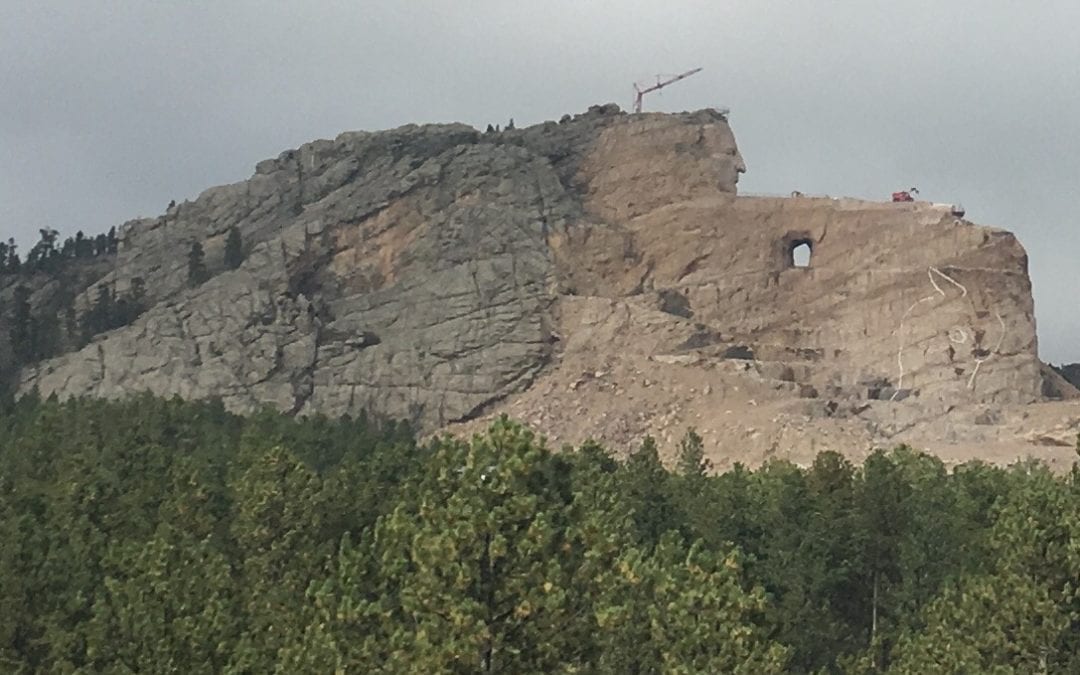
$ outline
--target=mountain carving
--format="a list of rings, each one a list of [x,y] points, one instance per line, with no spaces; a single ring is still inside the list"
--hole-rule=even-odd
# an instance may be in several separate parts
[[[651,432],[669,440],[690,425],[703,431],[718,464],[802,456],[825,448],[860,453],[876,444],[917,443],[961,459],[974,452],[1002,462],[1031,452],[1064,462],[1080,417],[1075,388],[1039,361],[1027,256],[1013,234],[957,218],[948,206],[800,196],[785,198],[737,196],[737,182],[746,168],[723,112],[631,115],[597,105],[584,114],[522,129],[483,134],[463,124],[411,126],[376,133],[356,132],[313,142],[258,164],[250,180],[209,190],[155,218],[131,221],[119,229],[120,246],[110,267],[78,292],[75,307],[86,312],[103,284],[120,292],[141,278],[149,308],[130,324],[98,335],[84,347],[22,369],[19,390],[66,396],[118,397],[137,391],[194,398],[220,397],[229,409],[248,413],[263,405],[299,414],[354,415],[364,411],[410,420],[424,431],[466,430],[503,411],[533,423],[556,442],[596,437],[625,442]],[[187,253],[195,242],[202,246],[210,279],[194,287],[188,282]],[[245,260],[234,270],[224,263],[225,241],[233,228],[241,234]],[[1024,429],[1020,416],[1034,410],[1040,429]],[[810,261],[797,266],[794,250],[801,247]]]

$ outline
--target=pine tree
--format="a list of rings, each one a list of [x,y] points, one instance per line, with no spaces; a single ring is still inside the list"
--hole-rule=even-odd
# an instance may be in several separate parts
[[[711,553],[698,543],[685,550],[670,533],[660,543],[651,562],[654,592],[650,595],[649,616],[653,643],[659,647],[663,672],[707,673],[740,672],[762,674],[787,672],[788,650],[778,643],[770,642],[754,621],[766,607],[765,593],[759,588],[746,591],[742,576],[742,558],[737,552]]]
[[[704,455],[703,440],[692,427],[686,433],[680,443],[677,461],[677,473],[682,476],[705,476],[710,466]]]
[[[92,240],[86,238],[83,232],[81,230],[76,232],[74,247],[74,256],[77,258],[83,258],[92,256],[93,250],[93,245]]]
[[[30,289],[21,283],[14,289],[14,306],[12,312],[11,327],[9,331],[9,337],[16,359],[21,363],[25,364],[33,360],[34,352],[34,346],[32,338],[33,328],[33,318],[31,314]]]
[[[81,336],[77,317],[73,302],[70,298],[65,303],[63,308],[64,324],[64,336],[65,342],[68,348],[80,346]]]
[[[9,238],[7,249],[8,256],[6,262],[7,271],[13,273],[17,273],[21,270],[22,264],[19,256],[17,252],[17,245],[14,238]]]
[[[112,555],[123,562],[123,575],[105,578],[85,627],[87,657],[96,672],[125,672],[134,667],[137,672],[156,673],[177,672],[208,675],[224,672],[239,634],[240,616],[236,609],[235,588],[228,560],[205,539],[196,539],[181,527],[164,523],[149,541],[128,540],[126,545],[115,545]]]
[[[33,317],[31,321],[31,328],[30,343],[32,347],[31,360],[38,361],[46,359],[56,354],[60,347],[60,324],[56,314],[47,313],[37,317]]]
[[[225,245],[224,258],[224,264],[227,269],[235,269],[239,267],[244,259],[241,233],[237,227],[234,226],[229,229]]]
[[[88,343],[93,336],[112,329],[115,309],[115,298],[112,288],[109,284],[101,283],[97,289],[97,294],[93,306],[82,316],[82,344]]]
[[[894,460],[881,450],[874,452],[865,460],[862,471],[862,480],[856,495],[856,507],[860,513],[856,535],[863,543],[861,558],[863,581],[850,591],[855,598],[860,596],[865,610],[861,613],[870,621],[864,621],[863,626],[868,644],[877,650],[885,644],[884,635],[897,627],[898,601],[895,588],[902,582],[902,552],[912,529],[911,495],[912,487]],[[873,656],[875,665],[880,666],[884,654],[879,652]]]
[[[1025,673],[1076,672],[1072,669],[1050,670],[1050,664],[1060,658],[1068,659],[1071,655],[1058,654],[1056,647],[1069,627],[1068,619],[1050,598],[1046,588],[1030,577],[1005,573],[999,575],[970,577],[951,584],[929,605],[921,618],[922,630],[905,634],[894,650],[888,672],[900,675],[921,675],[927,673]]]
[[[194,242],[191,246],[188,257],[188,285],[191,287],[196,287],[202,284],[209,278],[209,274],[205,264],[205,255],[202,245],[198,242]]]
[[[56,253],[55,243],[58,236],[57,231],[50,228],[40,228],[40,239],[29,251],[26,262],[28,266],[35,270],[51,270],[51,263],[55,263],[54,256]]]
[[[304,603],[305,593],[312,581],[321,576],[330,558],[333,543],[324,539],[325,499],[320,478],[281,446],[265,449],[252,447],[243,449],[235,470],[242,471],[230,481],[233,502],[230,532],[241,560],[235,590],[243,596],[240,605],[246,625],[228,669],[232,672],[272,673],[277,651],[296,641],[304,629],[296,609]]]
[[[111,329],[129,325],[145,310],[145,284],[142,277],[133,277],[127,292],[123,295],[116,297],[114,306],[110,316],[108,328]]]
[[[146,299],[145,294],[145,280],[140,276],[136,276],[131,279],[128,295],[131,302],[138,307],[143,307]]]
[[[776,594],[767,611],[768,623],[776,628],[775,639],[793,648],[791,667],[797,672],[835,671],[837,655],[861,651],[866,647],[865,620],[868,613],[864,597],[852,591],[865,586],[862,559],[863,545],[855,503],[855,472],[850,463],[837,453],[821,453],[808,472],[788,463],[775,461],[759,472],[763,492],[769,495],[762,500],[759,522],[763,539],[755,554],[763,561],[759,570],[763,584]]]
[[[644,440],[639,448],[631,454],[619,472],[619,483],[623,498],[632,510],[641,544],[648,550],[658,542],[663,534],[669,530],[678,528],[677,511],[672,501],[668,483],[669,475],[660,461],[655,440],[650,436]]]
[[[33,612],[26,576],[21,569],[27,558],[32,558],[32,552],[26,548],[36,542],[27,542],[29,532],[20,531],[32,522],[8,496],[0,496],[0,539],[6,543],[0,547],[0,665],[11,672],[19,672],[18,664],[23,661],[18,644],[25,636],[26,617],[31,616]]]
[[[1054,476],[1045,465],[1016,465],[1010,471],[1013,486],[994,506],[987,555],[996,563],[995,570],[1033,579],[1040,588],[1045,588],[1056,605],[1071,621],[1072,629],[1064,632],[1054,650],[1061,666],[1059,672],[1080,672],[1080,550],[1080,473],[1075,469],[1063,480]]]

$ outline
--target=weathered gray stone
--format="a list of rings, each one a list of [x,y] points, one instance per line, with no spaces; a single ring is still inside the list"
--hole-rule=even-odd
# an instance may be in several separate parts
[[[495,399],[526,386],[548,358],[550,322],[546,315],[554,284],[553,265],[545,240],[552,228],[564,228],[580,212],[548,158],[530,145],[565,149],[567,144],[532,131],[486,139],[465,125],[436,125],[373,133],[347,133],[332,141],[317,141],[259,163],[251,180],[206,190],[196,200],[179,203],[158,218],[130,221],[121,228],[122,246],[112,269],[80,294],[78,311],[89,309],[99,283],[121,288],[142,276],[152,307],[132,325],[98,337],[84,349],[25,370],[21,387],[50,393],[115,397],[141,390],[196,398],[220,396],[231,410],[249,411],[263,404],[290,411],[341,414],[363,409],[412,420],[428,428],[466,417]],[[186,254],[193,242],[202,243],[213,278],[196,289],[187,288]],[[239,228],[249,255],[238,270],[223,267],[224,238],[230,227]],[[602,128],[605,115],[590,115],[564,128],[561,138],[584,142]]]

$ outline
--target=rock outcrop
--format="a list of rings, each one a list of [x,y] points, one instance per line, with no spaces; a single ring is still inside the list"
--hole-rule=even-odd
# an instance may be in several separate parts
[[[626,115],[613,106],[597,106],[585,114],[524,129],[484,134],[464,125],[411,126],[314,142],[259,164],[251,180],[207,191],[155,218],[126,223],[114,268],[79,297],[85,309],[101,283],[122,291],[135,277],[143,278],[152,307],[131,325],[96,337],[90,345],[23,371],[22,391],[114,397],[140,390],[191,397],[220,397],[232,410],[249,411],[264,405],[298,413],[346,414],[365,410],[411,420],[428,432],[506,409],[556,430],[577,394],[605,382],[614,388],[587,411],[622,421],[582,426],[569,436],[604,435],[618,441],[665,425],[702,423],[671,417],[657,388],[644,408],[618,395],[650,397],[648,382],[684,382],[707,402],[701,410],[729,410],[728,402],[775,402],[772,416],[806,417],[808,426],[780,420],[787,436],[750,441],[758,446],[813,435],[814,420],[856,419],[856,445],[894,438],[968,405],[998,408],[1072,396],[1077,392],[1039,363],[1026,254],[1011,234],[954,218],[949,209],[925,203],[895,204],[842,199],[736,197],[738,177],[745,167],[723,113]],[[189,289],[186,254],[195,241],[203,245],[212,279]],[[238,270],[224,268],[224,240],[231,227],[241,232],[247,256]],[[795,265],[794,249],[808,247],[809,265]]]

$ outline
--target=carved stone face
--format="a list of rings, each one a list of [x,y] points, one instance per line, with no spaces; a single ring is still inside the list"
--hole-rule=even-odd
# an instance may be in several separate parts
[[[701,129],[700,143],[715,163],[714,170],[717,176],[720,188],[725,191],[735,192],[740,175],[746,172],[746,166],[744,160],[739,151],[733,134],[727,123],[704,124]]]
[[[700,198],[714,197],[720,193],[735,194],[740,175],[747,170],[727,121],[718,117],[699,118],[649,115],[613,125],[602,132],[582,165],[582,178],[590,187],[587,207],[603,217],[616,220],[632,218],[660,207]]]

